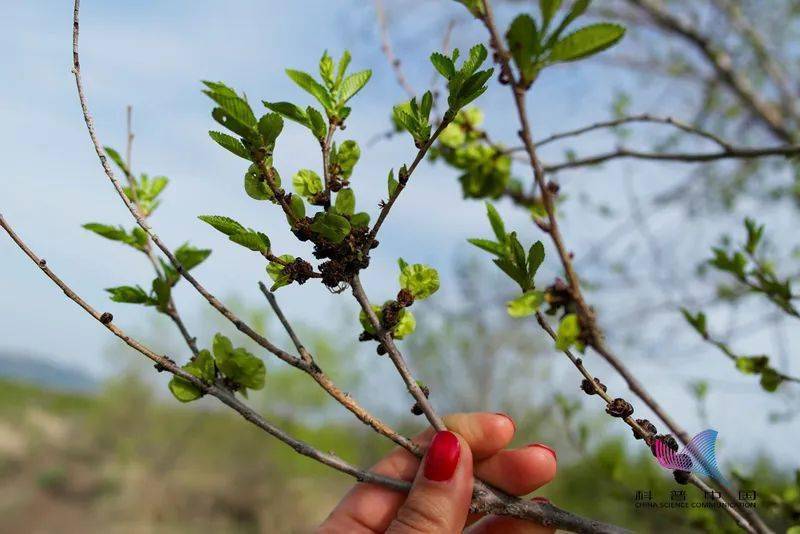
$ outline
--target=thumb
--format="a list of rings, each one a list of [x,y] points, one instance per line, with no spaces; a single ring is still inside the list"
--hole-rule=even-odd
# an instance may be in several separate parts
[[[472,494],[473,482],[473,466],[472,454],[466,442],[458,435],[449,431],[440,431],[434,437],[414,481],[411,491],[386,532],[395,534],[448,533],[461,532],[465,524]]]

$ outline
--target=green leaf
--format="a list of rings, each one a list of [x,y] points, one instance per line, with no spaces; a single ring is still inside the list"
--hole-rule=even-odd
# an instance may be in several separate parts
[[[439,289],[440,283],[438,272],[433,268],[423,264],[414,264],[401,267],[401,272],[399,278],[400,287],[411,292],[416,300],[423,300],[429,297]]]
[[[433,52],[430,57],[431,62],[435,68],[444,78],[448,80],[454,76],[456,72],[453,62],[450,58],[438,52]]]
[[[197,218],[210,225],[217,230],[229,236],[247,231],[241,224],[229,217],[217,215],[202,215]]]
[[[343,215],[353,215],[355,208],[355,201],[356,203],[355,195],[352,189],[348,188],[343,188],[336,194],[335,207],[337,212]]]
[[[221,146],[236,155],[245,159],[250,160],[251,156],[248,151],[239,140],[227,134],[216,131],[209,131],[209,136]]]
[[[507,239],[507,235],[503,221],[496,209],[491,203],[486,202],[487,215],[494,233],[499,243],[505,243]]]
[[[747,234],[747,241],[745,245],[746,252],[750,255],[754,255],[763,237],[765,227],[756,223],[753,219],[747,218],[745,220],[745,226]]]
[[[735,365],[738,370],[746,374],[760,374],[768,368],[769,360],[767,356],[762,355],[758,356],[741,356],[736,358]]]
[[[222,108],[213,108],[211,115],[214,120],[229,130],[244,138],[251,140],[258,140],[258,133],[255,127],[255,124],[252,126],[242,122]]]
[[[83,225],[83,228],[93,232],[105,238],[110,240],[122,242],[126,244],[132,245],[136,244],[136,238],[132,235],[128,234],[124,228],[120,226],[114,226],[97,223],[88,223]]]
[[[569,13],[559,25],[557,29],[552,33],[547,43],[547,48],[551,47],[559,38],[563,31],[575,20],[587,10],[592,0],[575,0]]]
[[[153,280],[151,287],[154,295],[155,295],[154,304],[161,313],[168,313],[168,305],[171,295],[172,286],[170,285],[170,281],[158,277]]]
[[[779,387],[783,380],[779,373],[773,369],[767,368],[761,373],[760,384],[764,390],[770,392],[774,392]]]
[[[244,232],[235,234],[230,236],[230,240],[252,251],[264,253],[270,249],[271,244],[267,235],[253,230],[248,230]]]
[[[625,28],[619,25],[608,23],[599,23],[582,28],[562,39],[553,46],[549,56],[549,62],[566,62],[581,59],[595,54],[612,46],[620,40],[625,34]]]
[[[334,107],[327,89],[316,81],[312,76],[307,73],[301,71],[290,69],[286,69],[286,74],[301,88],[310,94],[330,113]]]
[[[484,8],[481,0],[455,0],[459,3],[465,6],[474,17],[479,18],[483,16],[484,12]]]
[[[398,258],[398,265],[401,271],[410,265],[402,258]]]
[[[370,79],[372,74],[371,70],[364,70],[351,74],[342,80],[339,92],[339,100],[341,103],[345,103],[358,93],[367,83]]]
[[[201,390],[196,386],[190,382],[182,378],[173,375],[173,377],[168,384],[169,390],[178,401],[185,403],[199,399],[202,395]]]
[[[244,176],[244,188],[247,195],[256,200],[274,200],[274,194],[266,179],[262,179],[263,176],[258,166],[254,164],[249,167]],[[281,183],[280,176],[276,169],[271,168],[274,182],[276,187],[280,187]]]
[[[540,11],[542,15],[543,21],[543,27],[547,27],[556,13],[560,7],[562,0],[540,0]]]
[[[532,280],[544,260],[545,254],[544,246],[541,241],[536,241],[529,249],[527,262],[528,268],[528,275]]]
[[[350,223],[352,227],[367,227],[370,221],[370,217],[368,213],[364,212],[360,212],[352,215],[350,219]]]
[[[268,274],[274,283],[271,288],[271,292],[279,288],[290,284],[292,280],[284,273],[284,265],[277,262],[270,262],[266,269]],[[289,264],[294,261],[295,257],[286,253],[278,258]]]
[[[316,233],[335,244],[342,242],[350,232],[351,228],[350,224],[347,219],[339,215],[328,212],[319,214],[316,216],[311,226],[311,230]]]
[[[311,129],[311,122],[305,111],[300,107],[288,102],[276,102],[272,103],[263,101],[264,106],[288,119],[298,123]]]
[[[221,109],[238,122],[251,128],[255,126],[257,122],[252,110],[247,102],[236,94],[234,90],[226,86],[220,82],[202,82],[210,89],[202,92],[219,105]]]
[[[694,316],[687,308],[681,308],[680,310],[686,320],[694,329],[694,330],[704,338],[708,336],[707,325],[707,319],[705,313],[698,311]]]
[[[111,295],[111,301],[122,303],[139,304],[154,305],[153,301],[147,292],[139,286],[119,286],[118,287],[108,288],[104,290]]]
[[[537,311],[544,301],[544,293],[540,291],[529,291],[524,293],[519,297],[513,300],[507,302],[507,311],[510,316],[514,318],[519,318],[528,316],[533,314]]]
[[[289,200],[289,206],[292,213],[296,219],[304,219],[306,211],[305,209],[305,205],[301,196],[297,195],[292,195]]]
[[[335,82],[336,86],[341,85],[345,73],[350,63],[351,59],[351,55],[349,51],[345,50],[338,64],[337,69],[337,74]]]
[[[265,367],[262,360],[256,357],[243,348],[233,348],[231,341],[220,333],[214,337],[213,350],[217,367],[226,377],[246,388],[255,390],[262,389],[265,384]]]
[[[208,258],[212,251],[209,249],[199,249],[192,246],[187,243],[185,243],[175,250],[175,256],[178,261],[183,267],[187,271],[192,269],[200,264]]]
[[[335,88],[334,71],[334,63],[332,58],[328,54],[326,50],[320,60],[319,65],[319,72],[321,77],[327,88],[331,90]]]
[[[505,255],[505,250],[504,246],[499,243],[485,239],[472,238],[467,240],[470,243],[481,249],[497,256],[501,257]]]
[[[314,136],[320,141],[324,140],[327,134],[327,125],[325,120],[320,112],[311,106],[307,106],[306,113],[310,122],[310,128]]]
[[[393,327],[392,332],[394,339],[401,340],[415,331],[416,325],[416,321],[414,316],[411,311],[407,309],[403,309],[400,313],[400,317],[398,323]]]
[[[302,169],[294,175],[292,182],[295,192],[305,198],[310,199],[314,196],[323,191],[323,186],[321,178],[313,170],[307,169]]]
[[[580,327],[577,315],[573,314],[567,314],[560,322],[557,333],[556,346],[557,350],[566,351],[576,343],[580,334]]]
[[[114,149],[110,147],[104,147],[104,150],[108,156],[120,169],[124,174],[129,175],[130,172],[125,162],[120,154]]]
[[[266,145],[271,146],[273,145],[282,131],[284,123],[281,115],[274,113],[267,113],[261,117],[258,123],[258,130],[262,137]]]
[[[393,197],[395,193],[399,184],[397,180],[394,177],[393,169],[389,172],[387,180],[388,186],[388,191],[389,197]]]
[[[512,22],[506,34],[509,49],[516,64],[524,80],[528,83],[532,81],[536,73],[536,67],[534,63],[534,57],[539,49],[538,32],[534,19],[526,14],[519,14]]]
[[[361,153],[359,146],[354,140],[346,140],[341,146],[337,148],[336,155],[336,162],[340,169],[342,178],[346,180],[349,179],[352,174],[354,168],[360,157]]]

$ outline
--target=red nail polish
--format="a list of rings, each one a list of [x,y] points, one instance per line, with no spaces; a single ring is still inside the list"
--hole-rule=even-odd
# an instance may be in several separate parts
[[[425,461],[424,476],[428,479],[434,481],[446,481],[452,478],[460,457],[460,444],[457,437],[452,433],[448,431],[440,431],[434,437],[428,450]]]
[[[531,499],[531,501],[543,504],[551,504],[550,500],[545,497],[537,496],[536,496]]]
[[[531,447],[538,447],[547,450],[557,461],[557,454],[555,450],[548,446],[540,443],[535,443],[528,446]]]
[[[514,429],[515,433],[517,428],[515,422],[512,417],[505,413],[501,412],[496,412],[495,415],[498,415],[504,417],[510,421]]]

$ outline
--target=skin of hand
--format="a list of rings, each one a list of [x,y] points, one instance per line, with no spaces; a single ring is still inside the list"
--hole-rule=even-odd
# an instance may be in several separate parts
[[[479,413],[465,413],[446,416],[444,422],[449,430],[435,433],[431,428],[415,437],[414,441],[428,448],[422,462],[402,448],[396,448],[371,468],[372,472],[414,482],[411,491],[405,495],[373,484],[358,483],[349,491],[317,530],[318,534],[387,532],[398,534],[446,533],[467,532],[471,534],[546,534],[554,531],[530,522],[497,516],[482,517],[468,512],[472,491],[472,481],[474,476],[513,495],[525,495],[550,482],[556,474],[557,460],[555,451],[545,445],[534,443],[518,449],[506,449],[516,430],[513,420],[505,414]]]

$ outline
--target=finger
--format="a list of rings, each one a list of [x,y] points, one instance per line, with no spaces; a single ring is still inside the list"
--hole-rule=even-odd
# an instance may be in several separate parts
[[[381,532],[385,530],[406,498],[405,494],[371,484],[360,483],[355,485],[345,496],[320,527],[320,532],[363,531],[367,530]],[[505,447],[514,435],[515,426],[511,418],[503,414],[481,413],[461,413],[444,417],[446,425],[457,434],[462,434],[470,449],[476,448],[483,458]],[[387,476],[412,481],[419,466],[419,459],[402,448],[397,448],[372,467],[370,471]],[[425,449],[433,436],[435,431],[430,427],[412,439]]]
[[[475,467],[475,473],[477,477],[502,490],[513,495],[525,495],[547,484],[555,477],[557,469],[557,461],[556,454],[551,448],[541,444],[532,444],[519,449],[503,450],[492,456],[477,463]]]
[[[386,531],[393,534],[454,533],[461,532],[464,527],[472,495],[473,477],[472,455],[467,442],[455,433],[448,431],[441,431],[436,434],[432,440],[421,467],[405,502]]]
[[[490,457],[507,446],[513,438],[516,428],[512,419],[507,414],[497,413],[477,412],[479,413],[460,413],[444,416],[444,422],[448,429],[460,435],[469,445],[475,461]]]

